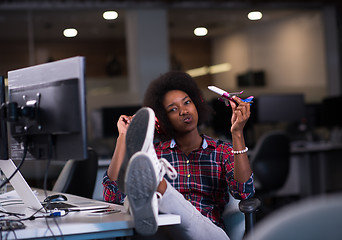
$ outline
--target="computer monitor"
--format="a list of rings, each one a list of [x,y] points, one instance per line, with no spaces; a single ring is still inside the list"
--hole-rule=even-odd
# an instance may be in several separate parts
[[[27,160],[50,160],[65,161],[71,159],[87,160],[87,142],[86,99],[85,72],[85,57],[74,57],[66,59],[11,71],[8,72],[8,110],[7,119],[10,123],[9,127],[10,137],[10,158],[13,160],[21,160],[23,153],[23,144],[26,139],[28,144]]]
[[[131,106],[120,106],[106,107],[99,109],[94,110],[91,114],[91,120],[93,128],[93,137],[97,139],[115,138],[119,135],[116,123],[121,115],[125,115],[130,116],[134,115],[141,107],[141,105],[133,105]]]
[[[7,124],[6,119],[2,117],[3,113],[1,111],[0,116],[0,160],[3,160],[8,159],[8,145],[7,128]],[[0,106],[1,106],[6,103],[6,96],[5,87],[5,80],[3,76],[0,76]]]
[[[260,123],[299,123],[305,116],[305,103],[303,94],[264,94],[266,95],[261,95],[256,99],[257,107],[257,122]]]
[[[331,128],[337,127],[340,128],[342,127],[342,117],[339,108],[341,107],[342,103],[342,95],[338,95],[340,96],[335,96],[327,97],[322,100],[321,107],[321,124],[326,127]]]

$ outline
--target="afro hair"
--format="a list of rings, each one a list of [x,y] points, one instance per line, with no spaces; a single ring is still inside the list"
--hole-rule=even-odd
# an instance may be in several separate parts
[[[164,74],[160,76],[151,82],[148,87],[145,93],[143,104],[145,107],[149,107],[153,109],[158,120],[160,127],[160,131],[157,132],[159,138],[165,140],[173,138],[175,135],[175,131],[172,126],[168,118],[166,110],[164,108],[163,103],[164,97],[166,93],[172,90],[180,90],[188,94],[191,99],[195,105],[199,116],[198,125],[202,124],[209,120],[212,112],[212,109],[204,100],[202,93],[197,84],[192,77],[188,74],[184,72],[178,71],[172,71]]]

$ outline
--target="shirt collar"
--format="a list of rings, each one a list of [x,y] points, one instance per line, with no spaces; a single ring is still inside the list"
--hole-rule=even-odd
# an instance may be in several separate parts
[[[176,145],[176,143],[174,139],[172,139],[170,144],[170,148],[174,148]]]
[[[204,149],[205,149],[209,146],[208,145],[206,138],[203,138],[202,147]],[[172,139],[170,144],[170,148],[175,148],[176,144],[176,141],[173,139]]]

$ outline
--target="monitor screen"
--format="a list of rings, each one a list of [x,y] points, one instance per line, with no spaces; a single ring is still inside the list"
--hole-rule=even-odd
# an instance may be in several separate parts
[[[8,99],[9,109],[13,108],[7,116],[10,122],[10,156],[12,160],[21,160],[23,153],[23,143],[25,139],[28,144],[28,151],[26,159],[44,160],[49,159],[56,160],[83,159],[87,159],[87,134],[86,111],[85,67],[85,57],[74,57],[66,59],[25,68],[20,69],[8,72]]]
[[[3,116],[3,113],[1,108],[0,118],[0,160],[4,160],[8,159],[8,148],[7,129],[7,125],[6,120]],[[5,89],[5,80],[3,76],[0,76],[0,105],[2,109],[3,104],[7,103],[6,102]]]
[[[120,106],[106,107],[99,109],[93,111],[91,115],[92,128],[93,132],[93,138],[114,138],[118,137],[117,121],[118,121],[120,116],[123,115],[131,116],[135,114],[141,107],[140,105],[134,105],[130,106]]]
[[[259,123],[276,123],[280,122],[291,123],[300,122],[305,116],[305,103],[303,94],[272,94],[268,95],[262,95],[257,98],[257,118]]]
[[[340,127],[342,126],[342,117],[339,108],[341,107],[342,103],[342,96],[330,96],[332,97],[327,97],[323,99],[321,106],[321,124],[329,128]]]

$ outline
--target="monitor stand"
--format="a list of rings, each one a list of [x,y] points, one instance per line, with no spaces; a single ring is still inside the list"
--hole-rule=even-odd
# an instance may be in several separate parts
[[[40,210],[45,212],[45,210],[35,194],[34,193],[20,172],[21,171],[17,171],[15,175],[10,180],[10,182],[16,192],[23,201],[26,207],[32,208],[36,210]],[[7,119],[3,117],[2,112],[0,114],[0,168],[7,178],[8,178],[15,172],[17,168],[13,161],[9,158],[8,149],[8,144],[7,123]],[[0,76],[0,106],[1,109],[6,102],[5,91],[5,80],[3,76]],[[2,108],[0,111],[6,111]]]
[[[26,207],[32,208],[36,210],[41,210],[42,212],[46,212],[42,205],[20,172],[21,171],[17,171],[17,173],[11,178],[10,183],[19,196],[23,201]],[[0,160],[0,168],[3,172],[7,178],[9,178],[17,168],[13,161],[10,159],[6,159],[8,160]]]

